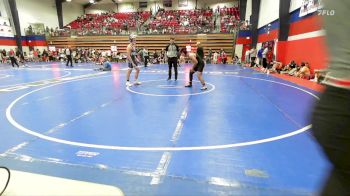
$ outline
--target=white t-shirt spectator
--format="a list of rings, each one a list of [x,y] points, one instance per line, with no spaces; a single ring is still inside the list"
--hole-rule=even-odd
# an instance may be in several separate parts
[[[257,55],[257,50],[253,48],[250,50],[250,57],[256,57]]]
[[[268,50],[267,46],[263,51],[262,56],[264,58],[266,58],[266,55],[268,51]]]

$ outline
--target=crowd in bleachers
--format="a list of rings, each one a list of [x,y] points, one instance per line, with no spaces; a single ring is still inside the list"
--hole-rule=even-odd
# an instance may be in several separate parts
[[[75,35],[79,36],[90,35],[114,35],[127,34],[131,31],[141,34],[178,34],[215,33],[219,32],[226,33],[231,33],[238,27],[246,27],[245,22],[239,22],[239,12],[238,7],[222,8],[218,7],[214,10],[210,8],[205,9],[185,10],[169,10],[159,9],[153,16],[150,11],[145,11],[122,13],[117,13],[85,14],[79,17],[67,25],[62,29],[55,28],[55,29],[46,27],[46,29],[40,30],[40,34],[45,34],[52,36],[66,36]],[[30,25],[26,30],[27,34],[36,34],[36,32]]]
[[[236,26],[240,24],[239,22],[240,20],[239,11],[238,7],[233,7],[229,8],[223,7],[225,8],[219,8],[218,6],[217,11],[221,12],[220,13],[221,19],[220,24],[221,22],[221,30],[219,31],[227,33],[228,32],[233,32]]]
[[[156,15],[151,17],[148,24],[144,25],[143,32],[145,34],[168,34],[177,33],[175,34],[184,33],[207,33],[211,32],[214,28],[214,24],[213,11],[210,9],[202,9],[200,10],[162,10],[158,11]]]
[[[68,25],[66,27],[72,30],[76,30],[78,35],[115,35],[119,34],[123,31],[128,32],[132,28],[142,26],[145,21],[147,21],[151,14],[147,10],[142,12],[115,13],[90,14],[86,14],[80,17],[79,17]]]

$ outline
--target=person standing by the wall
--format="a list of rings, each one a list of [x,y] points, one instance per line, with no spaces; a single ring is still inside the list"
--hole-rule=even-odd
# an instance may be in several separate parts
[[[7,59],[7,53],[5,49],[4,48],[1,52],[2,63],[6,63]]]
[[[143,52],[142,50],[143,54],[143,58],[145,67],[147,67],[147,66],[149,59],[149,54],[147,48],[143,48]]]
[[[212,59],[213,53],[211,48],[210,47],[208,54],[207,60],[207,64],[211,64],[212,63]]]
[[[250,49],[250,59],[251,67],[254,67],[255,65],[256,58],[257,54],[257,51],[255,47],[252,47],[251,51]]]
[[[213,64],[217,64],[218,58],[218,54],[216,50],[213,55]]]
[[[19,61],[19,62],[23,64],[24,67],[25,65],[25,61],[24,56],[22,51],[17,48],[16,49],[16,56]]]
[[[263,68],[263,72],[266,72],[267,70],[267,60],[268,46],[266,45],[265,44],[264,49],[262,53],[262,58]]]
[[[262,46],[258,51],[258,53],[257,53],[259,68],[262,64],[262,57],[263,55],[262,54],[264,50],[264,49]]]
[[[165,59],[166,61],[165,57],[165,53],[164,49],[162,49],[160,55],[160,61],[162,64],[165,63]]]
[[[268,70],[266,71],[268,75],[270,72],[270,68],[271,70],[274,56],[272,49],[272,47],[268,47],[268,51],[266,55],[267,65],[266,69]]]
[[[33,53],[33,58],[35,63],[39,62],[39,54],[38,50],[36,50],[32,49],[34,50]]]
[[[250,51],[248,48],[245,53],[245,63],[247,67],[250,62]]]
[[[170,39],[170,43],[166,48],[168,60],[169,71],[168,72],[168,80],[171,80],[172,72],[172,67],[174,67],[175,76],[175,80],[177,80],[178,74],[177,66],[178,58],[179,47],[176,45],[174,41],[175,41],[173,37],[171,38]]]
[[[221,60],[223,64],[226,64],[227,62],[227,55],[223,49],[221,55]]]
[[[16,64],[19,69],[19,65],[16,58],[15,57],[15,53],[13,49],[12,48],[9,52],[9,55],[12,67],[14,67],[14,64]]]

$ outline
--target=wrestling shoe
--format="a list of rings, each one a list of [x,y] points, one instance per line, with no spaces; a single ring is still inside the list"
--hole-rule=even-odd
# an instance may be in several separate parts
[[[135,80],[134,85],[141,85],[142,83],[138,81],[136,81]]]
[[[201,90],[207,90],[208,89],[206,85],[205,85],[201,87]]]

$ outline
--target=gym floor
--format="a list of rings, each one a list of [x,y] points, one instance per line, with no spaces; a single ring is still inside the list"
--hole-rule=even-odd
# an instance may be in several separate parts
[[[194,82],[193,88],[184,88],[191,65],[179,66],[179,81],[167,81],[167,65],[153,65],[147,68],[142,68],[139,79],[143,85],[125,88],[125,79],[127,65],[122,63],[114,63],[112,72],[98,72],[93,70],[95,66],[87,63],[77,64],[71,69],[60,63],[38,63],[25,68],[13,68],[8,65],[1,65],[0,74],[0,121],[0,164],[15,170],[107,185],[118,187],[126,195],[226,195],[230,194],[249,195],[308,195],[317,193],[330,166],[310,134],[310,116],[313,105],[318,98],[318,92],[279,78],[236,65],[206,65],[204,75],[208,87],[207,91],[201,91],[199,81]]]

